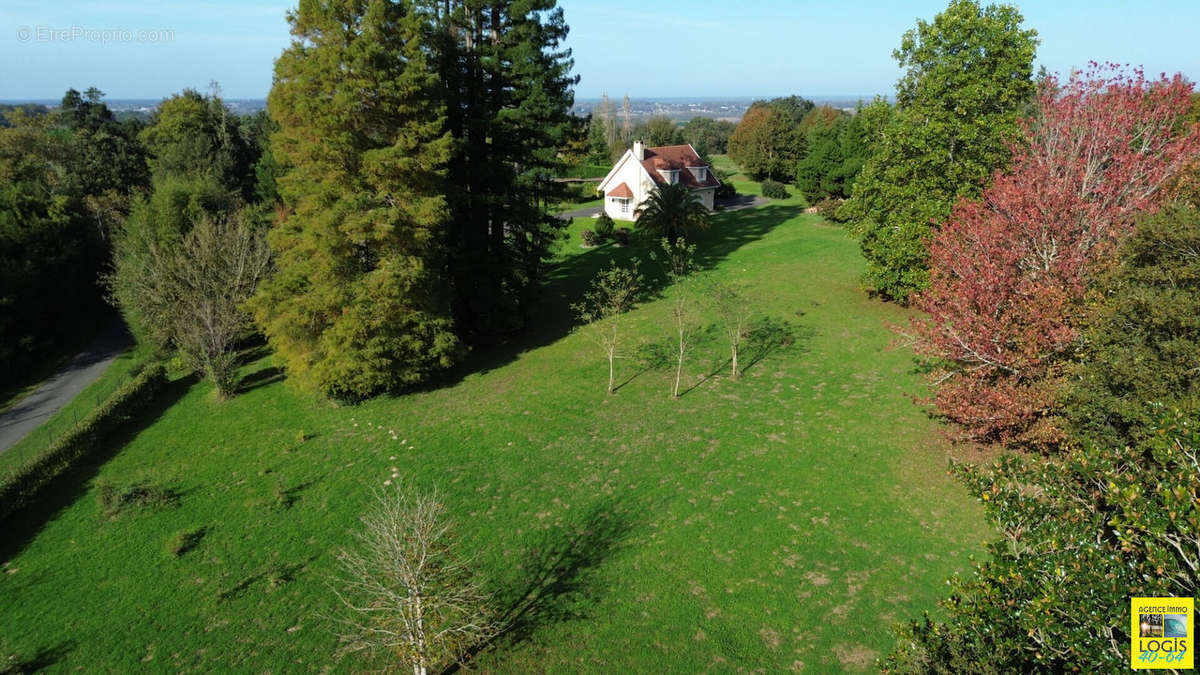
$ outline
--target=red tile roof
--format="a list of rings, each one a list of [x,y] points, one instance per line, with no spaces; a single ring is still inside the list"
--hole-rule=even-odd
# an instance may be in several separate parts
[[[720,181],[714,176],[710,168],[696,153],[690,145],[675,145],[650,148],[646,148],[642,163],[646,170],[657,183],[665,184],[666,180],[658,173],[658,169],[679,170],[679,181],[693,189],[714,188],[720,185]],[[707,167],[706,180],[698,181],[688,167]]]
[[[614,197],[627,199],[631,199],[634,195],[627,183],[623,182],[606,194],[610,197]]]

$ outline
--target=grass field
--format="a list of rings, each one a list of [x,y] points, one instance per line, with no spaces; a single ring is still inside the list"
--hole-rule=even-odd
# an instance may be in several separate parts
[[[754,283],[762,316],[790,324],[793,341],[749,353],[743,379],[725,377],[725,347],[714,335],[700,343],[686,369],[685,395],[669,400],[670,371],[621,361],[618,394],[606,398],[607,365],[592,343],[570,331],[568,303],[609,259],[646,255],[640,247],[580,249],[578,235],[591,221],[576,220],[548,286],[536,332],[475,357],[448,381],[410,395],[338,408],[290,390],[268,354],[247,365],[247,390],[229,402],[214,401],[209,385],[179,379],[143,426],[117,441],[96,466],[83,467],[58,484],[44,506],[7,525],[0,554],[0,649],[50,670],[295,672],[360,668],[352,656],[338,661],[329,616],[337,604],[327,584],[336,548],[349,544],[359,516],[391,477],[439,491],[512,629],[478,657],[485,672],[868,670],[893,643],[892,623],[934,608],[948,575],[965,569],[987,535],[981,513],[946,472],[947,451],[933,422],[905,396],[920,391],[910,353],[889,350],[885,322],[904,319],[901,309],[869,300],[857,285],[862,263],[855,242],[790,201],[716,216],[711,230],[698,238],[700,261],[710,274]],[[149,482],[175,490],[177,506],[133,508],[111,517],[100,509],[97,485]],[[653,343],[669,335],[665,301],[639,306],[627,322],[636,342]],[[194,548],[177,556],[168,549],[179,535],[190,535]]]

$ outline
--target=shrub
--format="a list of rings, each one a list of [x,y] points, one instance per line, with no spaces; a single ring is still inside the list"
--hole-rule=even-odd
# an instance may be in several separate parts
[[[884,668],[885,672],[1117,672],[1128,667],[1130,617],[1117,608],[1128,607],[1130,596],[1155,597],[1192,596],[1196,588],[1197,543],[1200,539],[1200,474],[1195,466],[1200,439],[1194,420],[1161,411],[1143,446],[1090,445],[1059,458],[1010,454],[989,469],[956,468],[1001,535],[991,546],[987,562],[977,563],[972,574],[950,580],[951,597],[941,602],[945,619],[934,622],[927,617],[907,627]]]
[[[761,184],[762,192],[763,196],[772,199],[786,199],[790,197],[790,194],[782,183],[772,180],[764,180]]]
[[[156,399],[167,384],[166,370],[161,364],[155,364],[124,384],[99,406],[82,419],[72,430],[55,440],[45,453],[30,460],[0,480],[0,521],[31,501],[39,490],[70,468],[77,461],[99,448],[110,434]]]
[[[600,216],[596,219],[595,232],[598,238],[603,239],[609,238],[613,235],[614,229],[614,220],[605,212],[601,212]]]
[[[840,210],[845,200],[834,198],[825,198],[817,202],[814,206],[816,213],[826,220],[833,222],[843,222],[839,215]]]
[[[1099,302],[1093,303],[1079,361],[1073,368],[1064,399],[1073,434],[1097,442],[1105,441],[1124,445],[1141,443],[1150,432],[1152,419],[1144,401],[1156,401],[1190,413],[1200,413],[1200,381],[1194,368],[1200,359],[1200,249],[1200,209],[1174,203],[1155,214],[1141,219],[1135,232],[1122,248],[1121,262],[1101,278]]]
[[[109,517],[116,517],[127,509],[147,507],[160,509],[178,505],[179,499],[178,494],[173,490],[156,485],[145,483],[136,483],[122,487],[103,482],[98,485],[97,498],[101,510]]]
[[[631,233],[631,229],[623,227],[621,228],[617,228],[613,233],[613,240],[617,246],[625,246],[629,244]]]
[[[732,182],[731,178],[733,173],[716,169],[711,170],[717,179],[721,181],[721,185],[716,190],[714,194],[714,198],[719,199],[731,198],[737,196],[737,192],[735,187]]]
[[[591,230],[583,230],[581,233],[581,241],[584,247],[592,247],[597,245],[598,239],[595,232]]]

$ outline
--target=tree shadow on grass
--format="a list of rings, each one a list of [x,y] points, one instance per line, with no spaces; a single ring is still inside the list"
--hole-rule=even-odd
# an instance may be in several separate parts
[[[45,671],[61,661],[65,656],[75,649],[76,645],[75,641],[67,641],[51,647],[40,647],[33,655],[26,657],[19,654],[0,653],[0,673],[18,675],[16,674],[36,673]]]
[[[524,560],[515,567],[509,578],[500,580],[494,594],[501,612],[500,621],[505,628],[499,635],[472,650],[472,656],[490,648],[502,650],[527,640],[540,628],[562,622],[587,618],[605,591],[606,583],[600,572],[601,566],[618,552],[636,525],[634,513],[642,511],[639,505],[627,499],[602,498],[594,503],[582,516],[566,526],[539,531],[524,547]],[[446,672],[459,671],[457,665]]]
[[[543,279],[538,300],[531,305],[531,315],[524,330],[476,347],[471,355],[456,367],[418,389],[426,391],[454,385],[469,375],[484,373],[502,367],[515,360],[521,353],[550,344],[569,334],[577,322],[570,305],[580,301],[595,275],[610,264],[625,266],[634,258],[642,260],[647,295],[657,295],[668,285],[665,275],[647,260],[657,243],[635,237],[627,247],[601,246],[565,258],[548,268]],[[799,206],[770,204],[760,208],[712,214],[710,230],[691,233],[687,240],[696,245],[696,263],[700,271],[714,268],[742,247],[760,239],[784,223],[802,214],[804,210]]]
[[[766,359],[774,355],[783,353],[806,354],[811,351],[811,341],[816,333],[815,329],[772,317],[766,317],[756,321],[742,342],[739,351],[739,377],[744,375]],[[709,381],[719,373],[728,370],[732,362],[730,356],[719,360],[709,373],[680,393],[681,398]]]
[[[279,367],[272,366],[257,370],[242,377],[238,383],[237,388],[237,393],[242,394],[273,383],[281,381],[285,378],[285,372]]]
[[[0,560],[10,559],[22,551],[37,535],[44,526],[88,491],[92,480],[107,461],[114,457],[143,430],[155,422],[160,416],[186,393],[197,380],[194,375],[168,382],[163,392],[134,418],[126,420],[111,436],[98,442],[95,448],[78,459],[75,464],[53,479],[38,492],[29,503],[15,511],[0,523],[6,533],[0,544]]]

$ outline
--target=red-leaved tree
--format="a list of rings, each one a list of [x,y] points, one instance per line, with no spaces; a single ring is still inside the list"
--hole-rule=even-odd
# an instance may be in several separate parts
[[[929,317],[913,321],[907,335],[920,355],[935,363],[933,404],[973,439],[1045,446],[1060,440],[1052,417],[1058,380],[1078,337],[1087,284],[1099,267],[1110,260],[1117,244],[1131,231],[1135,214],[1156,209],[1163,187],[1200,148],[1200,132],[1184,123],[1192,87],[1178,76],[1147,81],[1139,69],[1128,75],[1115,65],[1092,65],[1088,72],[1062,84],[1051,78],[1040,90],[1034,117],[1025,123],[1025,143],[1014,148],[1010,171],[996,174],[979,201],[960,201],[931,244],[931,286],[917,301]]]

